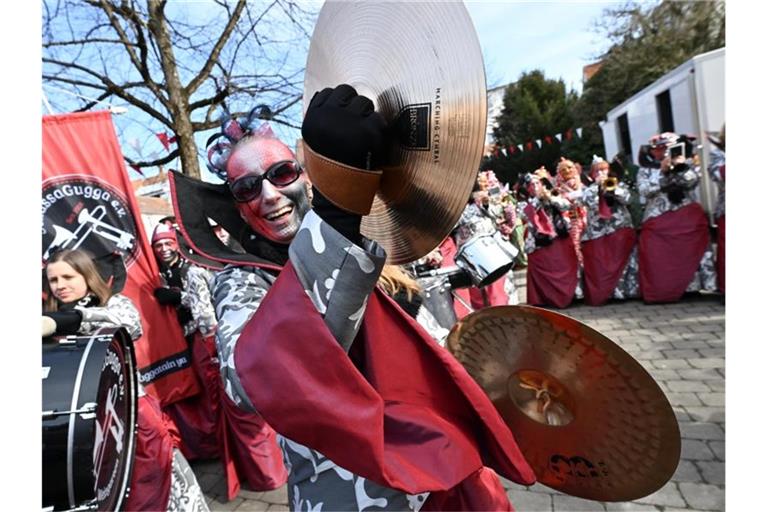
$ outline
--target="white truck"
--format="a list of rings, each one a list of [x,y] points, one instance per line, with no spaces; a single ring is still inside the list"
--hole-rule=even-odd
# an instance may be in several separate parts
[[[725,122],[725,47],[693,57],[606,113],[606,120],[601,122],[606,158],[610,159],[619,152],[624,152],[636,165],[640,146],[647,143],[652,135],[668,131],[695,136],[702,167],[702,177],[700,195],[704,209],[711,214],[715,205],[716,191],[706,171],[711,145],[707,135],[718,133]]]

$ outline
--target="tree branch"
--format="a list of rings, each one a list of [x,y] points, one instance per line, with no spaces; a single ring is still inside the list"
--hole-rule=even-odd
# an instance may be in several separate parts
[[[194,93],[199,87],[210,75],[212,69],[230,35],[236,25],[245,6],[247,0],[239,0],[234,11],[230,17],[219,38],[215,44],[208,58],[198,74],[192,79],[184,89],[188,96]]]
[[[124,157],[124,160],[133,166],[140,167],[152,167],[166,164],[172,161],[179,156],[179,150],[180,149],[176,148],[167,155],[161,158],[151,161],[146,161],[138,162],[131,159],[127,157]]]

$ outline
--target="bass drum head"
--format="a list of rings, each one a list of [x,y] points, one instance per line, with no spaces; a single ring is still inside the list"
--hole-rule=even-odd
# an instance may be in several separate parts
[[[97,394],[97,402],[94,443],[93,448],[93,472],[95,484],[95,499],[98,510],[109,511],[120,510],[128,493],[135,450],[135,435],[137,419],[137,368],[132,343],[125,330],[119,329],[107,347]]]

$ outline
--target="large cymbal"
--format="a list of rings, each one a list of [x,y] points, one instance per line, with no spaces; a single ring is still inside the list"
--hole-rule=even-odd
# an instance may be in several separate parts
[[[484,309],[467,316],[454,326],[447,340],[448,348],[486,392],[513,433],[524,455],[542,484],[574,496],[601,501],[630,501],[653,493],[668,481],[677,468],[681,446],[679,428],[673,411],[663,392],[642,366],[616,344],[595,330],[565,315],[530,306],[503,306]]]
[[[388,122],[398,127],[398,142],[393,147],[371,213],[362,219],[362,233],[383,245],[388,255],[388,262],[396,264],[412,261],[428,253],[451,232],[466,204],[482,157],[487,117],[485,76],[480,46],[473,25],[464,5],[459,2],[343,2],[325,2],[321,10],[311,41],[306,68],[303,99],[305,112],[314,92],[343,83],[351,84],[358,92],[370,98]]]

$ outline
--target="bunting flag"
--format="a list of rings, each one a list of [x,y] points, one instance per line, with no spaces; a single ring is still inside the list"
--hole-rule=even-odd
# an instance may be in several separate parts
[[[559,141],[557,142],[562,142],[562,135],[563,134],[559,133],[555,135],[555,138]]]
[[[167,132],[159,132],[155,134],[160,141],[163,146],[164,146],[165,150],[169,150],[170,144],[175,143],[177,140],[176,136],[168,136]]]
[[[552,144],[552,137],[548,136],[545,136],[544,139],[545,143],[548,144]]]
[[[141,175],[143,178],[147,178],[146,177],[141,169],[138,165],[134,164],[129,164],[131,168]]]
[[[577,136],[580,138],[582,138],[582,128],[577,128],[576,131]]]
[[[534,145],[534,143],[529,141],[530,142],[527,142],[525,146],[527,150],[532,150]]]
[[[523,149],[523,144],[518,144],[517,147],[518,148],[520,152],[522,152],[524,148]]]
[[[536,138],[535,143],[538,147],[539,148],[543,147],[542,146],[541,139],[537,139]]]
[[[500,150],[505,157],[507,157],[508,156],[506,148],[502,147]]]
[[[42,117],[42,216],[43,224],[42,247],[42,263],[46,262],[53,248],[82,248],[98,258],[119,251],[123,256],[127,273],[126,282],[121,293],[131,299],[140,312],[143,334],[134,344],[138,364],[139,378],[145,389],[165,405],[196,394],[199,390],[187,345],[173,307],[160,305],[153,297],[153,290],[160,285],[159,270],[149,242],[109,111],[99,111],[46,116]]]
[[[509,154],[513,154],[517,152],[518,148],[516,146],[512,145],[511,145],[509,146],[508,147],[508,152]]]

